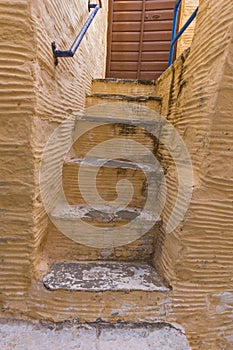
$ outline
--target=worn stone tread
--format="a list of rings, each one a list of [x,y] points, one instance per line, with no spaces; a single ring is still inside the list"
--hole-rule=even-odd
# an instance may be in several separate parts
[[[132,96],[120,94],[109,94],[95,93],[93,94],[88,94],[85,96],[92,98],[108,99],[115,100],[121,100],[131,102],[141,102],[152,101],[156,101],[161,102],[161,98],[156,96]]]
[[[116,118],[112,117],[99,116],[92,116],[86,115],[81,118],[83,119],[78,119],[77,122],[88,121],[93,122],[100,123],[123,124],[127,124],[132,125],[143,128],[147,127],[151,127],[155,128],[157,126],[163,126],[165,123],[165,121],[161,119],[159,120],[133,119]]]
[[[164,285],[155,269],[149,265],[142,263],[130,263],[108,262],[61,262],[53,264],[48,274],[43,278],[43,282],[46,288],[52,290],[62,289],[76,291],[120,291],[124,290],[128,291],[132,290],[168,292],[169,288]]]
[[[142,85],[155,85],[155,80],[142,80],[128,79],[110,78],[106,78],[102,79],[93,79],[93,83],[96,82],[108,83],[108,82],[121,84],[125,84]]]
[[[150,212],[146,212],[146,211],[142,213],[140,209],[136,208],[115,208],[110,206],[101,206],[93,208],[87,205],[71,205],[67,206],[63,206],[55,208],[51,216],[58,219],[70,220],[81,219],[93,219],[98,220],[102,222],[111,222],[119,220],[128,221],[134,220],[141,214],[140,221],[151,221],[155,222],[159,220],[158,219],[155,213]]]

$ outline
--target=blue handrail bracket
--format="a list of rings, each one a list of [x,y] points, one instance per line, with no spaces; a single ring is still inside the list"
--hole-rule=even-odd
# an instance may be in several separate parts
[[[99,0],[99,4],[92,3],[88,0],[88,10],[94,9],[91,13],[77,37],[69,50],[57,50],[55,41],[52,44],[52,48],[54,59],[55,66],[56,65],[58,65],[58,58],[66,57],[73,57],[77,50],[86,33],[88,29],[95,17],[97,13],[100,9],[102,7],[101,0]]]
[[[172,35],[170,49],[168,66],[170,66],[173,62],[174,52],[174,48],[175,44],[180,37],[193,21],[197,15],[198,11],[198,6],[188,20],[178,33],[177,32],[177,25],[180,7],[182,2],[182,0],[178,0],[174,8],[174,15],[172,31]]]

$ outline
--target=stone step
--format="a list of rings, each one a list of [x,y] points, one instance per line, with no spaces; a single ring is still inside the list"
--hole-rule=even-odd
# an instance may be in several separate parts
[[[57,322],[71,319],[78,318],[80,322],[94,322],[100,319],[106,322],[159,322],[166,321],[169,311],[171,300],[171,289],[161,281],[155,269],[146,263],[104,262],[89,262],[87,261],[80,263],[68,261],[64,263],[60,259],[42,273],[39,281],[31,286],[30,294],[33,301],[33,315],[35,316],[35,304],[37,304],[38,293],[40,294],[40,306],[39,310],[40,318],[45,318],[48,313],[50,316],[50,320]]]
[[[154,96],[133,96],[117,94],[99,94],[95,94],[87,95],[86,116],[99,117],[104,118],[125,120],[128,121],[143,122],[147,123],[149,121],[157,123],[161,121],[164,118],[161,118],[161,113],[162,102],[161,98]]]
[[[53,265],[47,275],[43,279],[43,283],[46,288],[50,290],[57,290],[61,289],[73,291],[86,291],[93,292],[116,291],[147,291],[154,292],[158,291],[163,292],[170,292],[169,288],[163,284],[159,276],[154,267],[144,263],[100,262],[58,262]]]
[[[162,290],[160,290],[161,286],[156,290],[138,290],[134,289],[124,290],[123,289],[102,291],[92,290],[69,290],[61,288],[51,290],[45,287],[43,283],[43,278],[49,274],[50,266],[42,273],[38,274],[31,284],[29,291],[30,299],[26,305],[32,319],[48,320],[52,322],[74,321],[80,323],[100,322],[119,323],[117,324],[128,323],[166,323],[173,319],[172,298],[173,293],[167,284],[162,284]]]
[[[92,93],[94,94],[98,93],[105,94],[119,94],[131,96],[155,96],[155,82],[150,80],[145,81],[141,80],[121,79],[108,78],[106,79],[94,79],[92,83]]]
[[[92,204],[97,201],[93,187],[96,187],[100,196],[107,202],[115,201],[118,195],[116,189],[118,182],[122,180],[127,179],[133,187],[132,199],[126,202],[127,198],[127,191],[129,187],[129,183],[121,183],[120,185],[122,189],[120,193],[121,199],[127,203],[129,207],[142,208],[144,207],[148,194],[148,184],[153,186],[154,198],[157,198],[163,174],[161,170],[155,166],[149,164],[135,163],[117,160],[101,159],[92,158],[80,159],[75,158],[64,163],[63,168],[63,188],[67,201],[72,205],[83,205],[87,203],[83,197],[86,193],[88,199],[92,200]],[[78,174],[81,166],[85,172],[85,174],[81,183],[81,192],[79,187]]]
[[[160,220],[159,213],[155,212],[150,211],[155,208],[150,205],[142,210],[136,208],[124,207],[116,207],[115,204],[88,206],[89,205],[81,206],[69,205],[60,202],[50,215],[50,216],[54,224],[71,239],[84,245],[100,248],[109,248],[123,246],[135,241],[154,228],[155,224]]]
[[[73,206],[62,208],[62,206],[57,208],[52,214],[53,223],[50,223],[46,241],[44,245],[44,259],[51,264],[61,259],[64,261],[93,261],[98,260],[107,261],[111,260],[118,261],[152,261],[159,232],[160,219],[151,214],[145,213],[142,220],[136,221],[137,230],[128,226],[126,232],[124,225],[129,224],[131,220],[137,220],[140,210],[131,208],[110,212],[109,208],[102,207],[97,210],[87,206]],[[118,231],[116,240],[119,244],[104,246],[99,246],[96,243],[100,242],[102,232],[106,232],[106,241],[117,228]],[[89,224],[87,227],[83,227],[79,225],[80,221]],[[91,236],[87,233],[90,224],[92,231]]]
[[[38,323],[31,323],[23,321],[10,321],[2,320],[0,324],[1,342],[1,348],[7,350],[20,349],[29,350],[43,350],[47,349],[54,350],[66,349],[71,350],[120,350],[124,349],[131,350],[191,350],[187,341],[184,330],[180,326],[162,322],[146,324],[141,323],[137,324],[131,323],[119,323],[111,324],[104,322],[99,322],[92,324],[79,324],[75,321],[65,322],[57,324],[52,322],[46,321]]]
[[[103,94],[98,93],[94,94],[90,94],[86,96],[86,108],[92,107],[98,104],[106,104],[110,103],[112,104],[114,103],[116,109],[116,105],[121,104],[122,102],[127,104],[130,105],[140,105],[145,107],[158,113],[162,112],[161,111],[161,100],[159,97],[153,96],[132,96],[117,94]]]
[[[70,239],[65,235],[54,225],[51,222],[49,225],[47,237],[44,247],[44,252],[45,260],[51,264],[59,260],[68,261],[98,261],[96,260],[107,261],[111,260],[118,261],[151,261],[153,257],[155,246],[159,232],[159,223],[155,224],[155,226],[140,238],[123,246],[109,248],[97,248],[78,243]]]
[[[137,323],[142,322],[167,322],[169,318],[172,319],[171,301],[172,293],[169,289],[153,291],[149,290],[112,290],[100,291],[72,290],[60,289],[52,290],[45,288],[42,280],[33,280],[29,291],[30,295],[30,299],[27,304],[27,308],[29,311],[32,319],[49,320],[55,322],[59,322],[73,320],[77,320],[81,323],[86,323],[95,322],[99,320],[112,323],[123,322]]]
[[[73,144],[73,157],[80,158],[88,157],[97,158],[105,158],[112,159],[117,157],[113,155],[118,154],[117,158],[132,161],[144,163],[153,163],[154,161],[153,155],[157,152],[159,136],[163,125],[162,121],[144,120],[140,120],[136,119],[132,120],[107,116],[104,117],[99,115],[95,116],[83,116],[82,119],[77,119],[74,132],[74,140],[76,140]],[[92,150],[92,155],[88,156],[88,152]]]

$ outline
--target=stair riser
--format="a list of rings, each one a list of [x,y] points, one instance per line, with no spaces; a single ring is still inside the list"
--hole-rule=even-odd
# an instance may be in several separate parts
[[[86,99],[86,108],[92,107],[98,104],[103,104],[112,103],[116,104],[116,108],[117,108],[117,104],[121,104],[123,102],[128,104],[129,105],[138,105],[146,107],[158,113],[162,112],[161,111],[161,103],[160,101],[152,100],[136,102],[137,101],[127,101],[111,98],[112,97],[107,98],[102,97],[88,96]]]
[[[141,84],[136,81],[135,82],[119,81],[120,80],[110,81],[112,80],[106,81],[94,80],[92,84],[92,92],[93,94],[97,93],[108,94],[119,94],[131,96],[155,96],[155,86],[153,83]]]
[[[111,123],[98,126],[98,123],[84,120],[79,120],[77,123],[75,133],[81,135],[73,145],[73,156],[77,158],[82,158],[87,157],[87,153],[97,146],[101,146],[101,150],[98,155],[96,152],[96,157],[111,159],[111,148],[117,153],[124,156],[124,160],[132,161],[129,154],[133,154],[137,162],[153,162],[153,155],[156,154],[158,146],[158,138],[144,129],[127,124],[111,124]],[[159,135],[161,127],[157,125],[156,134]],[[113,139],[118,139],[122,140],[122,145],[116,140]],[[149,150],[152,154],[150,155],[146,154]],[[142,144],[146,148],[142,151]],[[138,145],[134,142],[140,143]],[[86,133],[85,131],[89,129]],[[106,141],[109,141],[107,144]],[[111,141],[111,144],[108,143]]]
[[[44,249],[44,253],[50,264],[60,261],[106,261],[147,261],[151,260],[159,230],[157,223],[148,233],[135,241],[127,245],[113,248],[108,248],[102,249],[94,248],[74,242],[74,241],[68,238],[62,233],[50,222],[49,231]]]
[[[97,177],[96,177],[97,166],[85,165],[85,183],[82,183],[82,193],[80,190],[78,182],[78,175],[80,167],[79,163],[68,162],[63,165],[63,190],[70,205],[78,205],[87,204],[81,193],[93,194],[93,190],[90,184],[90,179],[96,179],[95,184],[100,196],[106,201],[115,201],[117,198],[116,185],[120,180],[127,179],[133,186],[134,193],[132,199],[127,206],[135,208],[143,208],[146,202],[147,196],[147,178],[155,184],[157,191],[153,197],[157,198],[161,182],[161,175],[153,172],[146,174],[140,169],[120,168],[104,166],[99,169]]]

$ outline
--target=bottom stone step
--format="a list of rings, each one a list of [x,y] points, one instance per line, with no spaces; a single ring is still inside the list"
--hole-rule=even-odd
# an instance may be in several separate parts
[[[61,324],[57,327],[51,323],[37,324],[32,324],[24,322],[9,322],[5,323],[0,323],[0,331],[1,335],[0,344],[2,349],[22,350],[42,350],[46,349],[55,350],[61,350],[65,349],[74,350],[125,350],[191,350],[185,335],[182,329],[178,329],[170,324],[159,323],[150,325],[118,324],[111,325],[98,323],[90,325],[66,324]]]
[[[141,263],[129,263],[107,262],[85,262],[73,263],[61,262],[53,265],[50,271],[43,279],[44,286],[50,290],[56,290],[60,289],[76,291],[130,291],[134,290],[145,291],[155,291],[164,292],[169,291],[169,288],[164,285],[155,269],[147,264]]]

